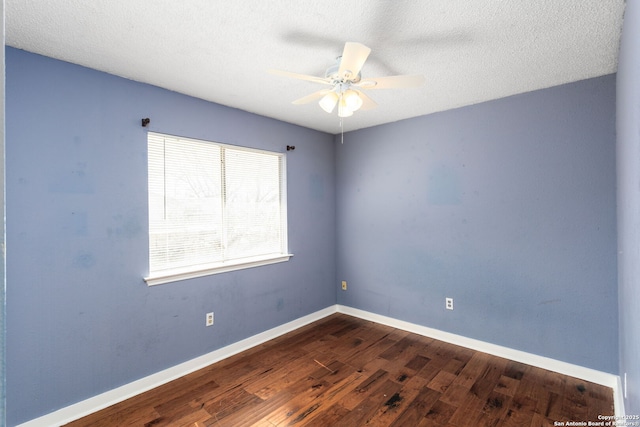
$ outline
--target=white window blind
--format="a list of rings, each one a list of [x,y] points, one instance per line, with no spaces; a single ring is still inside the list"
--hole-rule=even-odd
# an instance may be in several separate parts
[[[286,231],[286,193],[284,154],[251,149],[149,132],[148,138],[149,228],[149,253],[150,259],[148,283],[153,284],[238,268],[247,267],[288,259]]]

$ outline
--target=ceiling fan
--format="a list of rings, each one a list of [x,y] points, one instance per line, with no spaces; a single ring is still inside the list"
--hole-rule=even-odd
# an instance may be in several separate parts
[[[269,70],[270,73],[287,77],[319,83],[330,87],[315,92],[291,102],[297,105],[306,104],[319,99],[319,105],[326,113],[331,113],[338,106],[338,117],[349,117],[356,111],[362,108],[363,110],[375,108],[377,104],[363,90],[404,88],[417,87],[423,85],[425,80],[424,75],[402,75],[363,79],[360,72],[371,51],[367,46],[354,42],[346,42],[341,56],[337,58],[337,63],[326,70],[324,77],[319,77],[278,70]]]

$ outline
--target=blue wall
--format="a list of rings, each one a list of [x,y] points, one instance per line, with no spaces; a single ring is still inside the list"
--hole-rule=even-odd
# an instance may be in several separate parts
[[[333,136],[243,112],[51,59],[8,48],[7,53],[6,131],[8,284],[7,333],[7,424],[26,421],[198,356],[331,305],[335,304],[335,213]],[[146,132],[139,123],[142,117],[151,117],[151,130],[284,152],[287,144],[296,146],[296,150],[287,154],[289,241],[293,257],[290,262],[147,288],[141,277],[147,274],[147,244]],[[207,311],[215,311],[216,326],[207,329],[203,322]]]
[[[349,133],[337,147],[337,280],[347,280],[348,292],[338,292],[338,303],[449,332],[607,372],[618,373],[616,222],[615,123],[615,75],[597,78],[440,113]],[[445,297],[454,297],[454,311],[445,311]]]
[[[625,407],[627,414],[640,414],[640,228],[640,189],[638,185],[640,179],[640,3],[636,1],[627,1],[620,49],[617,88],[618,184],[618,216],[620,331],[620,375],[623,379],[627,373],[627,396]]]

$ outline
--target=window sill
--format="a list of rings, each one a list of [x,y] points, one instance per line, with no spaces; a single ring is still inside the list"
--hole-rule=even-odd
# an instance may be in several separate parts
[[[186,270],[182,269],[176,270],[168,270],[156,273],[144,278],[148,286],[153,286],[183,280],[221,273],[256,267],[288,261],[294,254],[285,254],[272,256],[251,258],[224,263],[219,263],[214,265],[202,267],[196,270]]]

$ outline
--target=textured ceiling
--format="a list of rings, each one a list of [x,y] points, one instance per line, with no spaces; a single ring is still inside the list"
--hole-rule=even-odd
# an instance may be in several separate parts
[[[404,74],[423,74],[427,83],[421,88],[368,91],[379,105],[375,110],[359,111],[344,120],[345,132],[615,72],[624,7],[624,0],[486,0],[482,1],[440,0],[385,1],[381,0],[265,1],[169,0],[5,0],[7,45],[103,71],[272,118],[331,133],[341,132],[337,113],[327,114],[315,103],[294,106],[290,102],[322,88],[319,84],[268,74],[270,68],[321,76],[342,52],[345,41],[362,43],[373,49],[361,72],[364,78]]]

